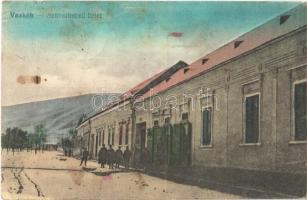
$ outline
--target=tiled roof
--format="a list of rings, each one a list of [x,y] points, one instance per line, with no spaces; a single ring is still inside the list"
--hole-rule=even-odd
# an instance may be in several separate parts
[[[149,82],[158,77],[166,71],[167,70],[164,70],[160,72],[145,80],[135,86],[122,94],[121,96],[120,94],[120,98],[123,98],[125,95],[125,98],[133,96],[134,94],[142,88],[146,86]]]
[[[126,101],[129,101],[131,97],[132,97],[138,93],[142,93],[146,91],[151,87],[154,86],[167,78],[177,71],[189,65],[182,61],[179,61],[174,65],[162,71],[143,81],[124,93],[119,96],[118,99],[111,102],[104,107],[103,110],[97,112],[83,121],[82,123],[88,120],[89,119],[94,117]]]
[[[264,24],[242,35],[236,39],[217,49],[209,54],[202,57],[191,64],[188,69],[183,69],[179,70],[175,73],[166,81],[164,81],[154,87],[149,91],[142,96],[145,98],[158,93],[166,90],[184,81],[191,79],[196,76],[207,71],[211,68],[228,61],[252,50],[260,46],[292,31],[300,28],[307,25],[307,4],[303,3],[291,10],[276,17]]]

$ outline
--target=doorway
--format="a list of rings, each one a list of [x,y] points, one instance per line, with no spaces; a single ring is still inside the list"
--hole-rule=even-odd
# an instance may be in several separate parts
[[[135,159],[137,167],[144,167],[146,160],[147,155],[146,154],[146,150],[145,146],[146,140],[146,122],[141,122],[143,123],[137,123],[136,126],[136,132],[135,149]]]
[[[141,151],[145,150],[146,134],[146,122],[144,122],[136,124],[136,145]]]

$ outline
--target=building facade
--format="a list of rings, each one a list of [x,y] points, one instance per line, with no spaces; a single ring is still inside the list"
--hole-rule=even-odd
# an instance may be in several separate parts
[[[126,92],[109,104],[101,111],[83,121],[77,128],[77,139],[75,142],[76,146],[75,151],[77,155],[81,148],[88,148],[90,157],[97,160],[98,153],[103,144],[109,148],[111,144],[113,149],[117,149],[121,147],[123,151],[127,147],[131,149],[133,148],[134,134],[134,122],[135,116],[133,107],[135,98],[143,94],[153,87],[166,79],[177,71],[187,66],[186,62],[180,61],[174,65],[167,69],[159,73],[140,83]]]
[[[101,144],[112,144],[116,146],[128,146],[134,150],[145,150],[156,151],[157,145],[152,143],[152,136],[154,129],[168,125],[172,126],[172,134],[178,130],[175,126],[182,124],[189,136],[183,142],[189,155],[188,166],[195,166],[242,169],[265,171],[306,173],[307,153],[307,10],[306,3],[301,5],[277,17],[230,42],[191,64],[172,71],[158,81],[151,81],[151,85],[143,86],[137,90],[142,91],[138,97],[128,102],[124,102],[117,107],[103,112],[89,119],[78,127],[78,135],[83,135],[84,142],[88,144],[91,154],[97,156],[97,151]],[[125,105],[129,108],[124,111],[114,111]],[[170,148],[176,148],[174,143]]]
[[[167,80],[152,88],[136,105],[136,126],[143,125],[142,129],[150,129],[156,126],[181,123],[187,120],[191,123],[191,166],[201,166],[271,171],[288,171],[302,173],[306,173],[307,151],[307,53],[306,5],[302,5],[245,34],[193,63],[188,67],[180,70]],[[145,141],[145,145],[149,144]]]

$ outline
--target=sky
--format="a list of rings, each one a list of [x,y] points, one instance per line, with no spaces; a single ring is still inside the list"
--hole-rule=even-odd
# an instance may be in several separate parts
[[[138,83],[171,66],[180,60],[190,63],[237,37],[242,34],[294,7],[299,4],[294,2],[58,2],[47,2],[38,1],[34,2],[2,2],[2,75],[1,79],[2,89],[1,104],[4,106],[36,101],[93,93],[102,93],[106,92],[119,93],[124,92]]]

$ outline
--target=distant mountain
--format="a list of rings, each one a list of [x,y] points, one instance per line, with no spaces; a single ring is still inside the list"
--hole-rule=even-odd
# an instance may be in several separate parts
[[[98,107],[107,103],[115,96],[119,95],[115,93],[109,93],[107,94],[100,95],[96,94],[90,94],[78,96],[63,98],[41,101],[28,103],[9,106],[2,106],[2,133],[4,133],[6,128],[11,127],[18,127],[28,131],[29,132],[33,132],[33,126],[40,124],[44,124],[48,131],[48,137],[47,141],[53,143],[57,142],[61,138],[68,134],[68,130],[76,126],[80,117],[84,114],[88,117],[98,111],[95,107]],[[93,100],[95,100],[95,105],[93,105]]]

